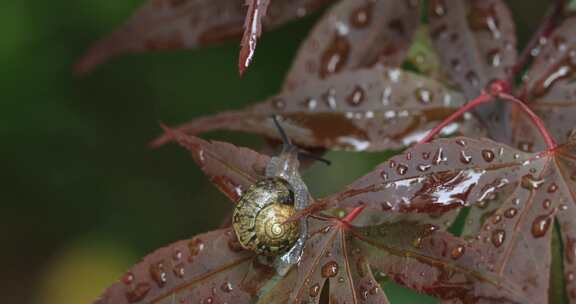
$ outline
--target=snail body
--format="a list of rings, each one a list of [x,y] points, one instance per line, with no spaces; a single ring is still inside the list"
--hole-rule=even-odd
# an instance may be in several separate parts
[[[275,256],[284,253],[294,246],[300,235],[300,228],[298,222],[285,223],[287,219],[296,213],[294,206],[294,193],[290,184],[285,180],[279,177],[270,177],[261,180],[250,187],[244,194],[239,201],[235,209],[232,220],[233,227],[240,243],[243,247],[258,254],[268,256]]]

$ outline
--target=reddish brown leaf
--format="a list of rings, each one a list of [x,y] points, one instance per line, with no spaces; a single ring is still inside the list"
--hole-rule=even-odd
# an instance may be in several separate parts
[[[233,202],[237,202],[244,191],[258,180],[265,176],[265,170],[269,157],[246,148],[240,148],[230,144],[222,142],[209,142],[199,138],[188,136],[178,131],[174,130],[166,129],[167,135],[178,141],[178,143],[190,151],[195,161],[204,172],[217,187]]]
[[[464,101],[461,95],[449,90],[438,82],[404,71],[378,66],[367,70],[349,71],[302,87],[298,90],[278,95],[243,112],[230,112],[208,117],[202,117],[180,126],[176,129],[194,135],[209,131],[222,129],[255,133],[274,138],[278,136],[270,118],[272,114],[280,114],[284,119],[283,124],[290,138],[297,144],[303,146],[336,149],[379,151],[385,149],[406,147],[424,137],[427,131],[456,110]],[[446,134],[452,134],[459,130],[459,124],[455,123],[445,130]],[[151,144],[158,147],[170,139],[164,135]]]
[[[353,208],[362,205],[366,205],[366,212],[396,211],[403,212],[420,212],[425,213],[446,211],[463,206],[467,206],[483,200],[501,188],[518,179],[515,172],[523,168],[523,162],[535,156],[530,154],[522,153],[503,145],[486,139],[480,140],[459,137],[451,139],[440,139],[428,144],[419,144],[392,158],[339,192],[321,201],[327,207]]]
[[[116,31],[95,44],[79,62],[75,68],[78,73],[88,73],[96,66],[106,61],[111,57],[121,54],[160,50],[190,49],[213,44],[233,38],[240,38],[242,34],[242,27],[246,14],[242,1],[238,0],[148,0],[125,24]],[[262,20],[265,29],[271,29],[290,20],[302,17],[310,12],[320,8],[333,0],[273,0],[269,8],[267,16]]]
[[[244,25],[244,32],[241,43],[241,48],[239,58],[239,71],[241,75],[244,74],[245,69],[249,66],[253,59],[256,47],[257,41],[261,34],[262,30],[262,20],[265,15],[266,17],[266,12],[270,3],[270,0],[246,0],[246,4],[248,7],[248,13],[247,13]]]
[[[430,30],[433,41],[438,50],[443,64],[455,82],[460,85],[468,99],[476,97],[489,82],[495,79],[507,80],[511,76],[512,68],[516,61],[516,41],[514,24],[509,10],[504,1],[500,0],[431,0],[429,6]]]
[[[95,303],[99,304],[144,303],[170,304],[175,303],[247,303],[256,295],[260,287],[275,273],[274,269],[259,263],[252,253],[242,250],[232,230],[228,229],[223,229],[199,235],[189,240],[180,241],[160,249],[149,255],[129,270],[120,281],[108,288]]]
[[[383,0],[378,1],[366,0],[344,0],[339,3],[329,10],[317,24],[301,47],[284,84],[284,89],[292,90],[308,82],[313,82],[345,70],[369,67],[377,63],[381,63],[393,67],[401,66],[411,42],[413,34],[419,24],[420,10],[418,0],[401,1]]]
[[[328,288],[329,299],[330,303],[372,303],[384,304],[389,302],[371,272],[370,268],[360,251],[350,249],[348,245],[350,237],[347,226],[334,219],[310,219],[311,229],[303,257],[297,269],[293,269],[289,275],[260,299],[258,303],[299,303],[306,302],[319,303],[322,290]]]
[[[565,142],[567,136],[574,126],[574,117],[576,117],[576,86],[573,82],[574,70],[576,63],[576,16],[564,21],[550,36],[548,40],[542,40],[542,42],[534,52],[538,54],[535,58],[531,67],[524,78],[525,82],[522,91],[528,104],[545,123],[549,131],[559,143]],[[537,130],[523,118],[517,108],[513,115],[514,121],[514,133],[513,142],[520,149],[534,151],[542,150],[545,145]]]
[[[356,238],[352,240],[351,245],[365,253],[367,261],[375,271],[383,272],[391,279],[414,290],[432,295],[447,300],[459,300],[455,303],[545,303],[530,300],[518,286],[500,277],[489,269],[490,265],[485,260],[485,254],[490,252],[475,244],[471,244],[446,232],[430,230],[429,226],[411,222],[395,223],[367,228],[355,233]]]

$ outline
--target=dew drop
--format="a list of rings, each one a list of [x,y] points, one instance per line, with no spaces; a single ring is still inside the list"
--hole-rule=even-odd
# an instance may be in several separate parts
[[[530,190],[534,190],[539,188],[545,181],[542,179],[536,179],[533,175],[529,174],[522,176],[522,179],[521,184],[523,188]]]
[[[320,291],[320,287],[318,283],[317,283],[310,287],[309,293],[310,297],[317,297],[319,295]]]
[[[553,193],[557,191],[558,187],[556,183],[551,183],[550,186],[549,186],[547,191],[549,192],[547,193]]]
[[[233,287],[231,283],[229,282],[225,282],[221,285],[221,289],[223,292],[227,292],[227,293],[232,291],[233,289]]]
[[[457,141],[456,139],[456,144],[457,144],[462,147],[466,147],[467,144],[465,140],[463,139],[458,139]]]
[[[452,259],[458,259],[463,256],[463,255],[465,252],[465,247],[462,245],[458,245],[452,249],[450,254]]]
[[[364,28],[368,26],[370,24],[372,16],[372,11],[373,3],[369,2],[367,5],[357,8],[353,11],[350,17],[350,21],[351,25],[357,28]]]
[[[414,93],[418,101],[423,104],[428,104],[432,102],[433,100],[433,94],[429,89],[423,88],[418,88]]]
[[[545,209],[549,209],[550,208],[552,203],[549,199],[545,199],[542,203],[542,207]]]
[[[482,149],[482,155],[483,159],[487,162],[492,162],[494,159],[495,155],[493,151],[488,149],[484,149],[483,151]]]
[[[346,280],[342,277],[339,277],[338,280],[339,283],[344,283],[345,281]]]
[[[207,297],[209,298],[205,298],[202,302],[202,304],[213,304],[213,298],[211,297]]]
[[[468,82],[474,87],[478,87],[480,81],[477,74],[473,71],[470,71],[466,73],[465,77]]]
[[[508,218],[514,218],[518,211],[516,208],[509,208],[504,212],[504,216]]]
[[[132,272],[127,272],[122,278],[122,282],[127,285],[131,284],[134,280],[134,276]]]
[[[321,272],[322,276],[328,278],[333,277],[337,275],[339,270],[338,264],[335,261],[331,261],[322,266]]]
[[[317,100],[313,98],[308,98],[305,103],[307,108],[311,111],[315,110],[317,106]]]
[[[383,181],[387,181],[388,180],[388,176],[387,172],[383,171],[380,173],[380,177],[381,177]]]
[[[551,225],[552,219],[549,215],[543,215],[536,217],[532,225],[532,235],[537,238],[542,237],[545,235]]]
[[[421,164],[417,166],[417,169],[422,172],[424,172],[430,169],[431,167],[431,165],[425,164]]]
[[[184,264],[181,263],[174,266],[173,271],[174,275],[175,275],[180,278],[183,278],[185,274],[185,269]]]
[[[569,283],[570,282],[574,281],[575,277],[574,273],[572,272],[568,272],[566,275],[566,279]]]
[[[446,6],[443,0],[434,0],[430,2],[430,5],[432,9],[432,16],[437,18],[445,16],[446,12]]]
[[[365,93],[364,89],[360,86],[356,85],[351,94],[347,97],[347,101],[350,105],[354,106],[358,106],[359,105],[364,101],[365,97]]]
[[[463,151],[460,151],[460,161],[464,164],[470,164],[472,160],[472,156],[468,155]]]
[[[321,59],[320,77],[325,78],[332,74],[338,73],[345,65],[348,60],[349,55],[351,47],[350,43],[344,36],[336,34],[333,39],[331,43],[328,47],[324,52]]]
[[[504,243],[506,234],[505,235],[505,231],[501,229],[497,229],[492,232],[492,234],[491,239],[492,243],[495,247],[499,247]]]
[[[151,276],[152,279],[156,282],[159,287],[164,287],[167,282],[167,274],[165,270],[164,269],[164,264],[161,262],[158,263],[150,265],[149,272]]]
[[[428,160],[430,157],[430,153],[428,152],[423,152],[422,155],[422,159],[424,160]]]
[[[201,253],[203,250],[205,245],[201,239],[195,238],[188,243],[188,247],[190,256],[194,257]]]
[[[493,215],[492,222],[494,224],[499,224],[497,223],[501,222],[502,218],[503,217],[499,215],[495,215],[494,217]]]
[[[408,167],[406,165],[400,164],[399,164],[396,169],[398,174],[401,175],[405,175],[407,173]]]
[[[447,162],[448,160],[446,156],[445,157],[444,152],[442,148],[439,148],[436,152],[436,153],[434,157],[433,163],[434,165],[438,165],[444,162]]]
[[[280,98],[275,98],[272,100],[272,104],[275,109],[280,110],[284,109],[286,107],[286,103],[284,99]]]
[[[500,51],[501,50],[495,49],[490,51],[489,51],[487,55],[487,63],[492,66],[495,67],[497,67],[501,65],[502,61],[502,55]]]

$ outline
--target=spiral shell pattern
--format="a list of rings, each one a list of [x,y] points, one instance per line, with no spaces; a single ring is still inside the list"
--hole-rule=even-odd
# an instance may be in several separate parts
[[[234,211],[232,223],[240,244],[245,248],[262,255],[273,256],[285,252],[293,246],[299,236],[299,227],[298,222],[283,223],[290,217],[296,213],[293,206],[294,199],[294,195],[288,182],[280,178],[266,178],[251,186],[245,193],[239,201]]]

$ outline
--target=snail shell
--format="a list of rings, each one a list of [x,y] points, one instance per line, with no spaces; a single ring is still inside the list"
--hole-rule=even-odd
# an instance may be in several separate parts
[[[239,241],[242,246],[259,254],[269,256],[273,256],[285,252],[293,246],[299,236],[299,224],[297,221],[289,223],[284,223],[288,218],[295,214],[294,203],[294,194],[289,183],[283,179],[276,177],[261,180],[250,187],[240,199],[234,211],[232,220],[233,226]]]

